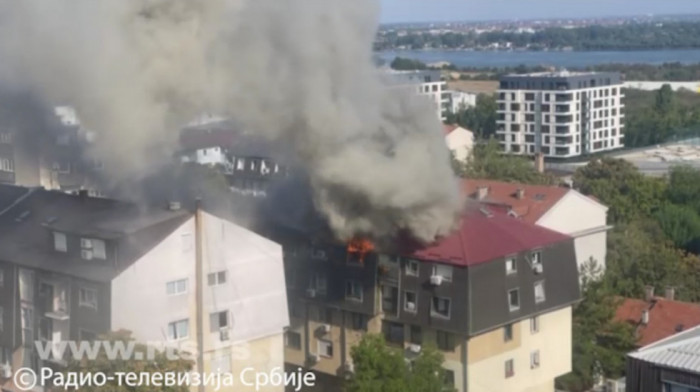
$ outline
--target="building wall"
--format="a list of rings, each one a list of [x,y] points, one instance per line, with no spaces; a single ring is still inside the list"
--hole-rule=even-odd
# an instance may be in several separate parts
[[[513,341],[504,342],[503,327],[470,339],[468,345],[468,392],[479,392],[505,391],[514,392],[552,392],[554,388],[554,379],[569,372],[571,368],[572,338],[571,307],[539,315],[539,332],[532,333],[530,329],[530,318],[513,324]],[[540,367],[532,369],[530,357],[533,350],[540,350]],[[510,359],[514,360],[514,376],[505,378],[505,362]]]
[[[501,88],[498,93],[498,106],[497,135],[505,152],[520,155],[531,155],[537,152],[538,144],[542,146],[542,152],[546,157],[566,158],[624,147],[624,112],[623,96],[620,83],[596,87],[555,90],[538,90],[519,88]],[[564,107],[568,106],[567,110],[557,111],[557,106]],[[541,125],[541,140],[537,129]],[[517,83],[525,84],[524,79]]]
[[[453,152],[455,159],[465,162],[472,149],[474,142],[474,136],[472,132],[460,127],[449,133],[445,138],[448,148]]]
[[[196,330],[195,315],[195,299],[194,282],[195,264],[194,260],[195,254],[193,234],[194,230],[194,219],[189,219],[150,251],[135,262],[112,281],[112,300],[111,304],[112,330],[126,329],[132,331],[135,339],[142,341],[168,341],[168,323],[189,318],[189,340],[195,342]],[[166,283],[188,278],[188,288],[185,294],[168,296],[166,292]]]
[[[576,256],[579,269],[587,261],[593,258],[599,266],[605,269],[607,228],[607,207],[575,191],[571,190],[536,223],[539,225],[575,237]]]

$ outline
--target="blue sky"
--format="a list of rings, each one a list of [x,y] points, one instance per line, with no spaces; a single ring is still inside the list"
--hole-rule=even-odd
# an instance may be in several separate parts
[[[669,14],[700,13],[700,0],[381,0],[382,6],[382,23],[428,21],[515,19],[583,17],[600,16],[616,16],[650,14]]]

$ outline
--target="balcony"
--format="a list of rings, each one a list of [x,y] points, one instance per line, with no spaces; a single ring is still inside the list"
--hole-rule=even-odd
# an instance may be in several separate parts
[[[555,123],[560,124],[566,124],[570,123],[574,121],[574,119],[573,115],[558,115],[556,116],[555,117]]]
[[[573,100],[573,94],[557,94],[555,97],[555,102],[569,102]]]
[[[64,283],[53,283],[41,282],[39,289],[39,295],[45,317],[53,320],[62,321],[67,321],[70,317],[67,289],[68,285]]]
[[[569,126],[556,126],[555,131],[558,134],[569,134],[571,131],[571,127]]]
[[[556,105],[555,108],[555,112],[558,113],[569,113],[571,110],[571,106],[569,105]]]

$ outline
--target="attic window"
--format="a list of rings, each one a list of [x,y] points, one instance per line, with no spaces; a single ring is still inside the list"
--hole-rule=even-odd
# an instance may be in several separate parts
[[[65,233],[57,232],[53,232],[54,244],[54,248],[56,251],[63,252],[67,252],[67,239]]]
[[[105,241],[97,239],[81,238],[81,257],[86,260],[99,259],[106,259]]]

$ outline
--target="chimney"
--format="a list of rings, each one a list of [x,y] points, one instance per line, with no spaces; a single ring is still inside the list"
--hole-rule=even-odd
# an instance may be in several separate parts
[[[641,323],[644,325],[648,325],[649,321],[649,311],[650,310],[646,309],[642,311],[642,318]]]
[[[670,286],[665,288],[665,298],[668,300],[675,300],[675,288]]]
[[[654,286],[648,285],[645,288],[645,299],[647,302],[651,302],[653,300],[654,296]]]
[[[521,200],[524,199],[525,195],[525,190],[522,188],[520,188],[516,190],[516,195],[517,199]]]
[[[487,197],[489,188],[485,186],[481,186],[477,188],[477,199],[479,200],[483,200]]]
[[[544,173],[544,167],[545,169],[544,160],[544,154],[540,152],[535,155],[535,170],[540,173]]]
[[[180,202],[170,201],[168,205],[168,210],[173,211],[177,211],[181,209],[181,204]]]

